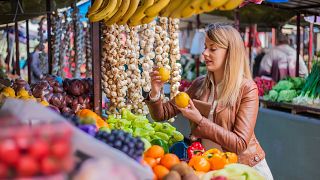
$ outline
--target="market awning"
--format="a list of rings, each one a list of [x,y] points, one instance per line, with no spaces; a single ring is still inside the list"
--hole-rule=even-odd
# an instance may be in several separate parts
[[[46,0],[0,0],[0,24],[5,24],[14,22],[15,20],[19,21],[33,18],[41,15],[45,15],[47,13],[46,8]],[[50,0],[52,4],[51,5],[51,10],[55,10],[59,8],[68,7],[73,3],[81,0]]]
[[[320,0],[288,0],[288,2],[276,3],[275,0],[265,0],[262,4],[262,5],[269,6],[275,8],[287,10],[289,10],[302,13],[302,14],[313,15],[319,15],[320,13]]]

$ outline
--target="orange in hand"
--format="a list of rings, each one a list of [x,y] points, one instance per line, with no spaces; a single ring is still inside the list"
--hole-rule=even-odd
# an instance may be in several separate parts
[[[154,174],[155,174],[158,179],[161,179],[169,173],[169,170],[165,167],[161,165],[156,165],[153,169]]]
[[[216,170],[223,169],[226,164],[227,164],[227,160],[225,156],[222,154],[213,154],[213,155],[209,160],[211,168],[211,170]]]
[[[210,164],[206,158],[201,156],[195,156],[189,161],[188,165],[197,171],[208,172],[210,169]]]
[[[160,163],[160,164],[169,169],[171,169],[171,167],[179,163],[180,163],[180,161],[178,157],[174,154],[168,153],[170,154],[166,154],[161,158]]]
[[[153,158],[157,159],[155,158],[160,158],[164,156],[164,150],[161,146],[155,145],[154,145],[150,147],[144,154],[145,157],[149,157]]]

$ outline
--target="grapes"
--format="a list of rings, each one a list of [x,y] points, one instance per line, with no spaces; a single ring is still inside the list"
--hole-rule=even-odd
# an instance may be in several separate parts
[[[121,130],[112,130],[110,133],[105,131],[98,131],[95,136],[95,138],[96,138],[117,149],[123,152],[129,156],[134,159],[137,159],[142,156],[142,155],[144,151],[144,145],[143,141],[139,138],[132,137],[131,134],[128,133]]]

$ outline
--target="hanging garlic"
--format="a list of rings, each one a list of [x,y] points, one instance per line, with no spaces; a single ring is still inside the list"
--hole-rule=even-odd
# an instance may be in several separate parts
[[[60,58],[59,62],[60,66],[60,72],[58,72],[58,75],[62,77],[62,78],[66,78],[66,74],[64,70],[66,65],[66,56],[70,55],[68,53],[68,52],[70,41],[70,23],[68,19],[68,15],[66,11],[63,14],[64,18],[63,29],[62,27],[63,34],[63,38],[62,45],[60,47]],[[68,57],[67,58],[68,60]]]
[[[60,54],[60,50],[62,38],[62,22],[58,12],[56,10],[53,14],[52,18],[53,24],[52,22],[53,43],[52,49],[53,55],[53,65],[52,74],[54,75],[58,75],[58,72],[62,72],[61,71],[59,64]]]
[[[169,46],[170,44],[170,57],[172,70],[171,73],[171,77],[170,81],[171,85],[170,97],[171,99],[176,96],[179,92],[178,90],[180,85],[181,77],[180,75],[181,71],[181,64],[176,61],[179,61],[180,59],[179,40],[178,39],[178,29],[179,19],[174,19],[170,18],[169,21],[169,34],[171,38],[170,41]]]

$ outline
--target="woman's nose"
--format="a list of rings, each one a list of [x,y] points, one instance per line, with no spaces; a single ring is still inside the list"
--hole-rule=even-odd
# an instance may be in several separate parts
[[[208,50],[206,48],[202,53],[203,56],[208,56],[209,54],[208,55]]]

